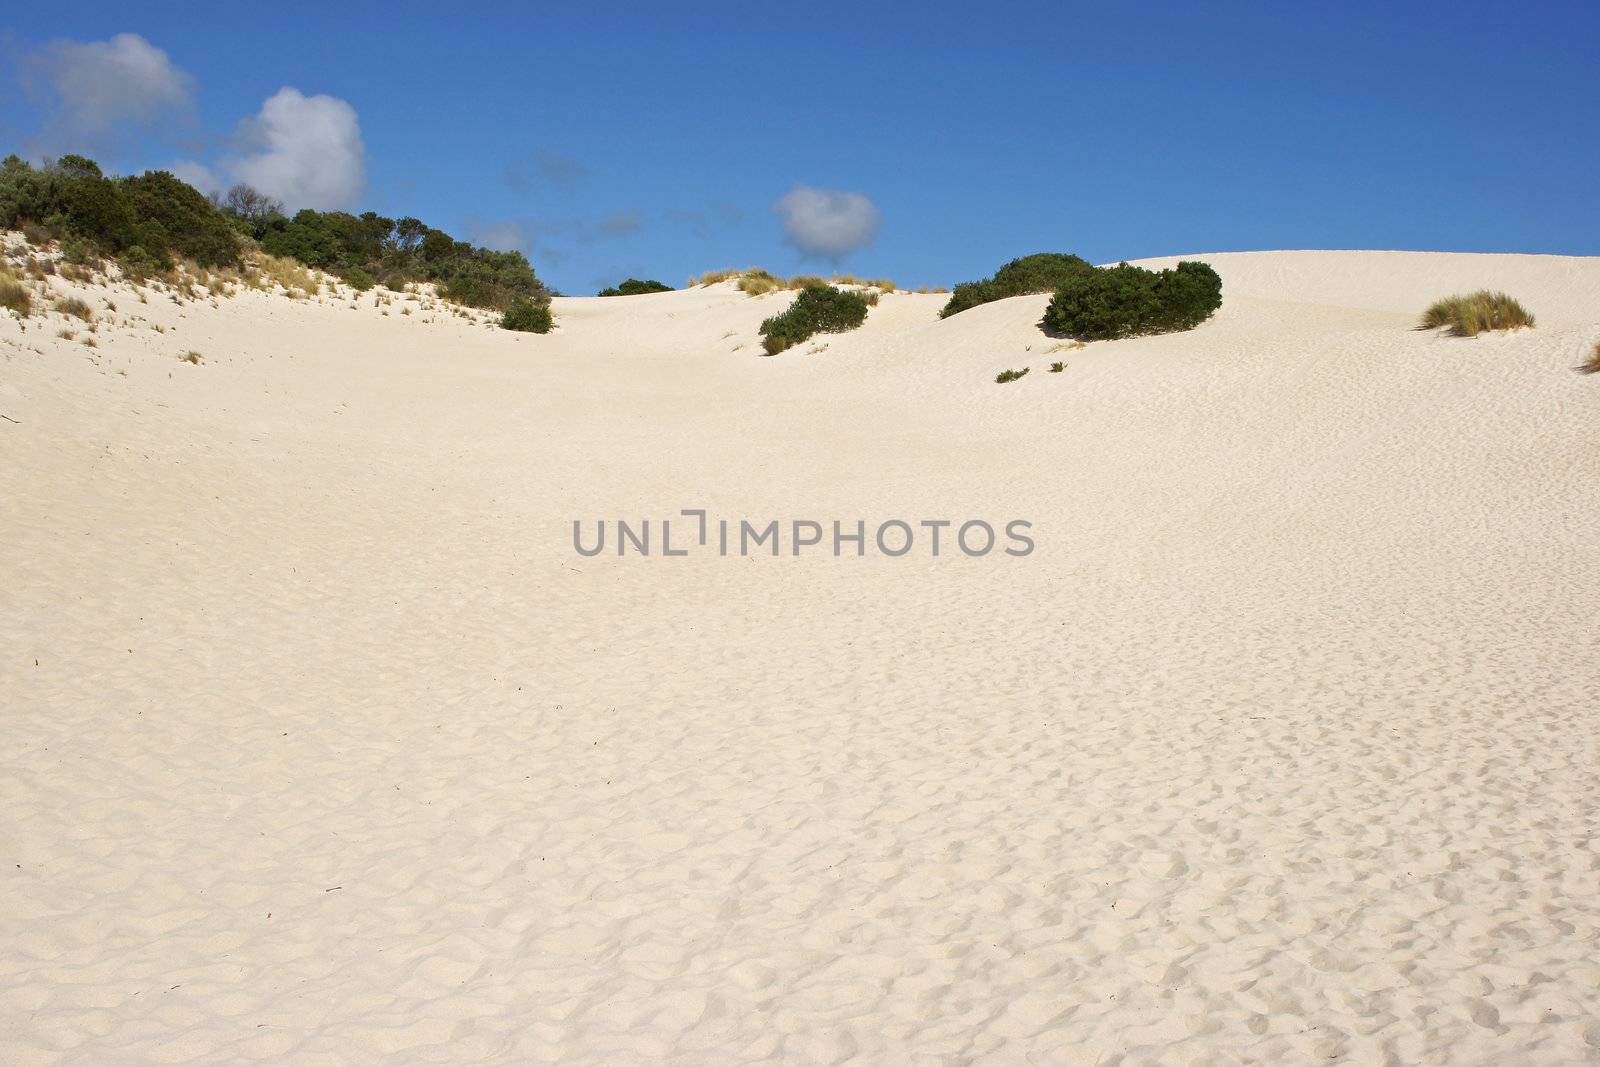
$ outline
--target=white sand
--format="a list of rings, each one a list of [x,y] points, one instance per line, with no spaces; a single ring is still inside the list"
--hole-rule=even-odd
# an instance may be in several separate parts
[[[1047,297],[1016,298],[938,322],[943,296],[886,296],[862,330],[765,360],[754,328],[788,297],[747,298],[729,286],[635,298],[558,300],[559,332],[542,338],[376,310],[251,293],[211,305],[93,291],[148,322],[101,328],[95,350],[55,336],[61,317],[1,320],[0,423],[0,1063],[237,1062],[1084,1064],[1570,1064],[1600,1061],[1600,659],[1600,379],[1573,372],[1600,334],[1600,259],[1358,252],[1206,255],[1226,279],[1225,309],[1196,332],[1055,353],[1036,326]],[[581,559],[570,548],[572,519],[659,518],[693,506],[727,518],[1030,518],[1039,549],[1030,557]],[[1463,341],[1410,329],[1433,298],[1480,286],[1508,289],[1540,317],[1537,330]],[[1026,364],[1031,375],[1002,388],[993,375]]]

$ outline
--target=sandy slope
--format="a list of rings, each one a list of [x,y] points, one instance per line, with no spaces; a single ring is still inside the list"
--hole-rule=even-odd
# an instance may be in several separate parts
[[[624,299],[558,300],[559,332],[536,339],[442,318],[251,294],[209,305],[107,292],[130,323],[101,329],[95,350],[54,336],[60,318],[1,322],[0,479],[0,1062],[331,1062],[1065,1064],[1573,1064],[1600,1060],[1600,668],[1593,651],[1600,606],[1600,380],[1572,372],[1600,334],[1600,259],[1285,251],[1208,256],[1226,279],[1225,309],[1197,332],[1055,352],[1036,326],[1046,298],[1017,298],[938,322],[939,297],[893,295],[820,354],[757,358],[756,324],[787,298],[749,299],[726,287]],[[571,550],[571,520],[658,518],[698,506],[731,518],[1032,520],[1032,556],[580,558]],[[1540,316],[1538,330],[1465,341],[1409,329],[1431,298],[1484,285],[1509,289]],[[1033,373],[1003,388],[994,373],[1025,364]]]

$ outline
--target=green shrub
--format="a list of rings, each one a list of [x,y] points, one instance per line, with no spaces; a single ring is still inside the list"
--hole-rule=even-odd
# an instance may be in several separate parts
[[[460,305],[504,311],[520,300],[545,304],[551,295],[520,251],[500,252],[459,241],[410,217],[393,220],[369,211],[358,216],[343,212],[298,211],[292,219],[271,211],[269,205],[254,223],[263,250],[274,256],[291,258],[351,281],[353,271],[384,282],[387,287],[398,290],[410,282],[437,282],[442,296]]]
[[[992,278],[957,285],[941,313],[941,319],[979,305],[1008,297],[1055,291],[1094,269],[1092,265],[1075,255],[1052,253],[1038,253],[1007,262]]]
[[[134,248],[166,270],[175,256],[191,259],[204,266],[237,265],[242,251],[238,236],[229,219],[196,190],[166,172],[155,171],[128,178],[107,178],[92,160],[69,154],[50,166],[38,170],[13,155],[0,162],[0,226],[22,226],[31,244],[39,238],[63,238],[89,250],[82,255],[119,257]]]
[[[168,172],[150,171],[139,176],[121,179],[119,185],[136,223],[137,238],[112,249],[119,252],[136,245],[143,245],[147,252],[156,249],[188,259],[207,267],[238,265],[242,250],[238,234],[226,217],[200,193]]]
[[[1012,382],[1018,380],[1028,374],[1031,368],[1025,367],[1020,370],[1009,369],[1002,372],[995,378],[996,383],[1003,384]]]
[[[551,295],[521,252],[499,252],[460,241],[413,218],[390,219],[371,213],[302,211],[287,219],[279,203],[245,186],[237,186],[215,203],[166,171],[154,171],[130,178],[108,178],[91,159],[65,155],[53,165],[37,169],[13,154],[0,161],[0,228],[22,228],[31,244],[60,238],[83,263],[96,263],[104,256],[116,257],[127,276],[137,280],[172,269],[175,257],[191,260],[202,267],[239,266],[247,239],[256,241],[266,253],[342,277],[358,289],[367,289],[376,278],[397,289],[409,282],[434,282],[448,299],[472,306],[505,311],[518,302],[547,303]]]
[[[1172,270],[1153,271],[1123,263],[1111,268],[1094,269],[1056,291],[1044,315],[1045,328],[1081,340],[1102,340],[1187,330],[1200,324],[1221,305],[1221,279],[1208,264],[1185,261]]]
[[[1061,373],[1065,368],[1065,362],[1053,362],[1048,370],[1052,373]]]
[[[597,295],[603,297],[628,296],[673,291],[671,287],[656,280],[641,280],[630,277],[616,286],[601,290]]]
[[[1470,294],[1454,296],[1437,302],[1424,311],[1420,326],[1425,329],[1448,327],[1454,336],[1471,337],[1486,331],[1508,330],[1535,324],[1534,317],[1515,300],[1504,293],[1484,290]]]
[[[506,330],[544,334],[549,332],[553,326],[553,319],[549,306],[528,301],[520,301],[512,304],[502,315],[500,326]]]
[[[857,293],[840,290],[824,284],[815,284],[804,287],[787,310],[764,321],[760,328],[767,353],[772,356],[802,342],[816,333],[832,333],[843,332],[860,326],[868,313],[868,303]]]

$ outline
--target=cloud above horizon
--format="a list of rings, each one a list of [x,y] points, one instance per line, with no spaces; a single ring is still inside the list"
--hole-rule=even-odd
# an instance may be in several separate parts
[[[130,127],[148,131],[174,114],[186,115],[193,110],[193,78],[172,63],[167,53],[138,34],[120,33],[104,41],[79,42],[62,40],[50,43],[28,58],[23,65],[27,81],[44,80],[53,99],[55,113],[39,135],[48,150],[88,148]]]
[[[787,240],[803,254],[834,261],[871,243],[881,226],[881,212],[865,194],[797,185],[774,205],[774,210],[781,218]]]
[[[540,150],[534,154],[530,163],[509,165],[502,174],[503,183],[513,193],[525,195],[541,184],[560,190],[573,190],[586,183],[590,175],[589,167],[577,158],[549,150]]]
[[[265,101],[258,115],[240,124],[241,140],[255,150],[223,162],[230,176],[284,202],[288,207],[329,210],[353,206],[365,186],[364,146],[356,110],[345,100],[326,95],[306,96],[293,87],[284,87]]]
[[[327,95],[306,96],[293,87],[285,87],[266,100],[257,115],[242,121],[234,138],[242,153],[223,159],[214,167],[189,159],[176,160],[169,168],[175,175],[204,192],[220,192],[233,183],[242,183],[283,202],[290,211],[305,208],[329,210],[353,207],[365,186],[364,146],[357,113],[347,101]]]

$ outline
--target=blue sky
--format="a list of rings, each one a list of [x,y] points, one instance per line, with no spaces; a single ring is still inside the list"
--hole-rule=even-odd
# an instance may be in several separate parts
[[[940,286],[985,275],[1009,258],[1035,251],[1074,251],[1094,261],[1190,252],[1305,247],[1600,253],[1600,4],[1497,4],[1209,4],[645,5],[584,10],[522,5],[464,10],[437,3],[384,5],[381,14],[335,13],[320,5],[183,5],[142,11],[128,4],[12,5],[0,41],[0,142],[25,155],[80,149],[120,173],[188,161],[219,176],[278,173],[261,158],[262,105],[285,87],[345,102],[360,137],[359,171],[332,194],[358,210],[415,215],[458,236],[523,246],[541,275],[565,292],[584,293],[633,273],[680,285],[691,272],[758,264],[782,273],[834,269]],[[163,54],[180,89],[135,114],[120,83],[67,109],[58,89],[65,56],[94,67],[96,54],[70,48],[133,33]],[[871,203],[840,236],[818,241],[801,218],[799,244],[847,249],[837,256],[802,251],[773,207],[797,186],[855,194]],[[106,106],[116,120],[97,126],[82,109]],[[288,110],[286,138],[304,112]]]

